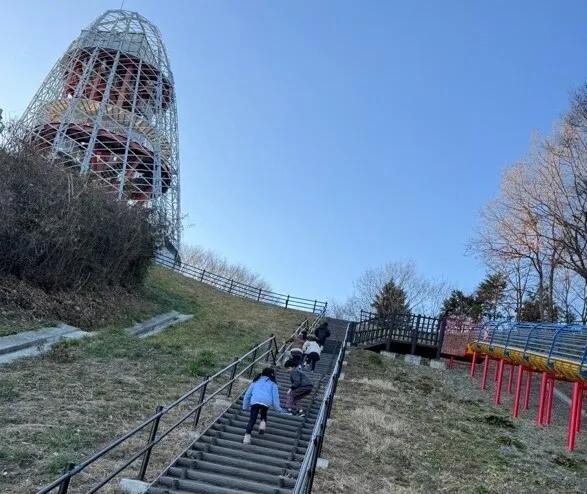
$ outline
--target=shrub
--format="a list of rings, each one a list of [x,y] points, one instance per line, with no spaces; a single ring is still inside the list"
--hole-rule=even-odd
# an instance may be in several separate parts
[[[75,340],[63,340],[56,343],[50,347],[48,351],[44,353],[43,358],[45,358],[56,363],[69,363],[75,360],[75,355],[71,348],[79,346],[79,341]]]
[[[0,276],[12,275],[49,291],[91,289],[114,285],[134,286],[142,282],[157,248],[158,230],[149,209],[130,205],[113,197],[110,191],[90,175],[79,175],[54,165],[49,161],[29,150],[11,151],[0,149],[0,239]]]

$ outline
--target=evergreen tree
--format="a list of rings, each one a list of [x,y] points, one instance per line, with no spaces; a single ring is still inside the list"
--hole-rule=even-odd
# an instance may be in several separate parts
[[[407,294],[401,287],[397,285],[393,278],[389,282],[384,285],[379,294],[376,295],[375,299],[371,305],[375,309],[378,316],[383,316],[391,314],[402,314],[409,313],[409,307],[407,301]]]
[[[470,295],[466,295],[460,290],[453,290],[448,298],[444,300],[441,317],[451,316],[468,317],[478,320],[481,313],[481,308],[477,301],[475,296]]]
[[[561,317],[571,318],[572,314],[565,315],[563,310],[555,304],[552,309],[547,311],[547,315],[543,318],[541,315],[541,309],[539,301],[539,297],[537,293],[530,293],[528,297],[524,301],[518,317],[518,321],[535,322],[558,322]],[[543,303],[546,304],[548,296],[547,294],[548,290],[544,288],[543,293]]]
[[[481,312],[481,317],[491,320],[495,320],[501,318],[500,305],[505,296],[506,282],[505,278],[502,274],[498,273],[490,275],[483,281],[479,285],[475,294],[476,302]]]

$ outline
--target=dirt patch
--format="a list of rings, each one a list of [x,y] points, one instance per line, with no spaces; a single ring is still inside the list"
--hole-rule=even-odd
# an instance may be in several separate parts
[[[587,458],[584,444],[572,455],[566,449],[566,424],[555,424],[547,428],[538,428],[531,414],[517,420],[511,420],[510,408],[493,406],[491,393],[482,393],[477,382],[470,379],[465,371],[439,371],[423,366],[410,366],[399,360],[386,360],[368,351],[352,350],[348,356],[349,364],[345,369],[345,380],[340,382],[334,404],[332,425],[328,428],[322,455],[330,461],[329,469],[317,473],[314,488],[319,493],[430,493],[434,492],[477,493],[517,492],[522,493],[580,493],[587,491]]]

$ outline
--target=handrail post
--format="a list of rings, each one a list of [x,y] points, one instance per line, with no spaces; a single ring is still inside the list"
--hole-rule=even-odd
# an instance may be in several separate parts
[[[285,308],[287,309],[288,307],[290,296],[291,295],[287,295],[287,297],[285,303]]]
[[[347,340],[351,345],[354,345],[354,340],[356,327],[356,323],[351,323],[351,325],[350,329],[348,333]],[[348,342],[344,342],[345,345]]]
[[[258,344],[256,344],[254,349],[251,366],[250,367],[248,372],[248,376],[249,380],[251,378],[254,371],[255,362],[258,349]]]
[[[198,401],[198,408],[196,411],[194,418],[193,428],[195,429],[197,427],[201,413],[201,406],[204,400],[207,387],[210,376],[206,376],[205,380],[202,382],[204,383],[200,392],[200,395]]]
[[[271,340],[267,349],[267,354],[265,358],[265,362],[269,362],[269,357],[272,352],[272,348],[274,336],[274,334],[272,334],[270,338],[271,338]]]
[[[227,390],[227,397],[231,396],[232,389],[235,378],[237,367],[238,367],[239,359],[238,357],[235,357],[234,363],[232,367],[230,379],[229,384]]]
[[[314,303],[313,309],[313,313],[317,312],[316,311],[317,300],[315,300]]]
[[[232,292],[233,286],[234,282],[235,281],[231,279],[230,282],[230,286],[228,292],[230,295]]]
[[[396,316],[395,312],[391,317],[390,325],[385,329],[387,329],[386,342],[386,351],[389,352],[391,348],[393,329],[395,326]]]
[[[64,479],[62,483],[60,484],[58,494],[67,494],[69,486],[71,479],[71,477],[66,477],[68,478]],[[66,474],[75,468],[75,464],[73,463],[68,463],[68,464],[64,469],[62,474]]]
[[[314,440],[314,457],[312,460],[312,464],[310,468],[309,475],[307,492],[310,493],[312,490],[313,483],[315,474],[318,457],[319,454],[318,449],[318,445],[319,439],[317,436]]]
[[[262,292],[262,288],[260,286],[258,293],[257,300],[259,303],[261,296]]]
[[[277,365],[277,358],[279,351],[279,349],[277,344],[277,340],[274,336],[273,341],[273,346],[275,351],[274,352],[272,351],[271,353],[274,367],[275,366]]]
[[[444,318],[440,321],[439,326],[440,326],[439,330],[439,333],[437,341],[437,349],[436,358],[438,361],[441,357],[442,348],[445,334],[446,330],[447,322],[446,318]],[[512,373],[513,371],[513,367],[511,371]]]
[[[200,281],[201,282],[203,282],[206,271],[207,270],[203,269],[201,274]]]
[[[416,351],[417,342],[420,324],[421,315],[417,315],[415,328],[413,328],[412,333],[412,337],[411,354],[414,355]]]
[[[138,476],[138,481],[144,481],[146,473],[152,450],[153,446],[151,443],[155,440],[161,416],[159,415],[154,419],[149,436],[148,443],[152,445],[145,451]],[[163,406],[159,405],[156,410],[156,414],[160,414],[163,409]]]

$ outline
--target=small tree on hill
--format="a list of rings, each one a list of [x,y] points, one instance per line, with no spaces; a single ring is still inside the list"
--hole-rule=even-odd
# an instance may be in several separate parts
[[[475,296],[476,302],[481,311],[481,316],[491,320],[495,320],[501,317],[500,307],[505,295],[506,283],[505,277],[500,273],[488,275],[486,279],[479,284]]]
[[[409,313],[409,307],[407,301],[407,294],[401,287],[397,285],[393,278],[388,282],[387,282],[376,296],[371,306],[375,309],[378,316],[383,316],[396,313]]]
[[[453,290],[448,298],[444,302],[440,316],[445,317],[449,316],[466,317],[478,320],[481,312],[481,308],[474,296],[466,295],[460,290]]]
[[[563,310],[555,304],[543,315],[543,307],[546,305],[544,300],[548,298],[547,290],[543,290],[542,293],[543,300],[541,305],[538,292],[532,293],[524,300],[518,319],[521,321],[534,322],[558,322],[560,318],[565,318],[570,323],[574,319],[571,314],[565,314]]]

